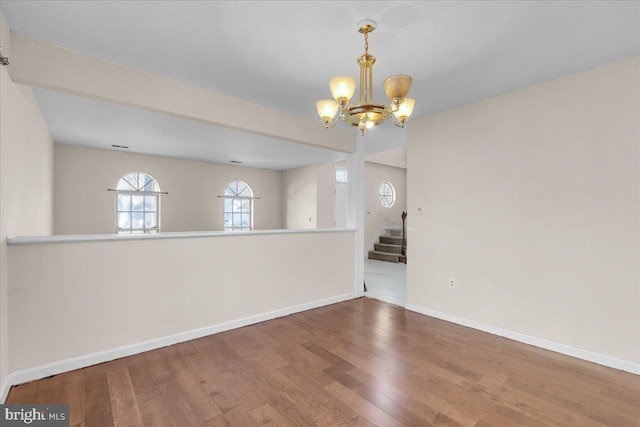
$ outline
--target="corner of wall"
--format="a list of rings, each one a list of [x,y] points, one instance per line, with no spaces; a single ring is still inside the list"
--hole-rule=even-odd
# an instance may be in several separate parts
[[[7,256],[7,248],[4,229],[3,206],[3,195],[1,189],[3,184],[2,173],[0,169],[0,403],[3,403],[8,391],[6,384],[8,372],[8,307],[7,303],[8,291]],[[0,12],[0,52],[3,56],[10,57],[10,29],[1,11]],[[8,71],[5,66],[0,72],[2,81],[9,81]],[[2,166],[3,139],[0,134],[0,166]],[[4,96],[4,89],[0,95],[0,97]]]
[[[11,354],[10,349],[11,335],[10,314],[7,236],[18,234],[51,234],[53,219],[53,141],[31,88],[26,86],[14,83],[6,67],[0,66],[0,121],[3,125],[0,129],[0,385],[1,398],[5,398],[7,382],[11,369]],[[4,55],[8,55],[9,28],[0,13],[0,40]]]
[[[3,15],[0,10],[0,52],[4,56],[10,58],[11,54],[10,37],[10,28]]]

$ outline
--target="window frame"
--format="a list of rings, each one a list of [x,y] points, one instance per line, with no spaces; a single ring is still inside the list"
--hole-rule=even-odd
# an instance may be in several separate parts
[[[346,168],[340,167],[336,167],[334,170],[334,182],[337,183],[341,183],[348,184],[348,169]],[[339,175],[344,176],[344,179],[339,179]]]
[[[116,187],[115,210],[115,227],[117,235],[150,234],[155,234],[160,232],[160,187],[156,179],[144,172],[131,172],[124,175],[119,179]],[[133,213],[142,213],[143,228],[133,228]],[[138,196],[142,197],[142,210],[138,211],[133,209],[133,196]],[[125,214],[129,213],[129,223],[130,227],[126,228],[120,227],[120,214]],[[151,227],[146,227],[146,213],[155,213],[155,226]],[[146,210],[146,197],[153,197],[155,200],[155,210]],[[129,209],[125,210],[120,209],[121,203],[121,196],[129,196]],[[136,183],[135,185],[126,178],[136,174]],[[140,186],[140,176],[147,177],[143,186]],[[132,189],[121,189],[127,185]],[[150,185],[152,189],[144,189]]]
[[[383,208],[390,210],[394,205],[396,201],[396,191],[394,186],[388,181],[385,181],[379,186],[378,193],[379,200]],[[389,188],[391,194],[383,193],[383,189]],[[387,207],[387,205],[384,200],[386,200],[390,196],[391,198],[390,202]]]
[[[222,224],[224,232],[251,231],[254,229],[254,200],[253,191],[250,185],[244,181],[240,180],[236,180],[231,182],[225,187],[223,199],[223,218]],[[248,213],[249,217],[248,226],[242,225],[242,216],[247,214],[244,208],[244,201],[248,201]],[[225,219],[229,213],[231,216],[231,225],[227,227]],[[240,216],[240,226],[234,225],[234,216]],[[237,211],[235,201],[239,201],[241,206],[239,211]],[[238,184],[243,184],[244,186],[241,191],[238,191]],[[228,200],[231,206],[231,210],[227,212],[227,204]],[[241,195],[247,191],[249,195]],[[235,191],[233,187],[231,187],[235,185]]]

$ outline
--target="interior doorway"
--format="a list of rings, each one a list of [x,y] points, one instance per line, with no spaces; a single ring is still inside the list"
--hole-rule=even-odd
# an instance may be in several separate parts
[[[411,220],[403,215],[407,210],[406,159],[406,152],[404,148],[375,154],[365,158],[365,166],[364,205],[365,209],[364,228],[364,243],[365,255],[364,266],[365,296],[377,299],[404,307],[407,302],[407,264],[412,261],[408,258],[407,247],[410,243],[407,223]]]

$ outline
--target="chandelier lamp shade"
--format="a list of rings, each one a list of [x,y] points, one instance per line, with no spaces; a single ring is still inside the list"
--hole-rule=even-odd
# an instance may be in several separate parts
[[[356,60],[360,67],[359,92],[359,104],[349,104],[356,91],[356,82],[353,77],[345,76],[337,76],[331,79],[329,85],[333,99],[324,99],[316,102],[317,112],[327,128],[334,127],[340,119],[353,126],[357,126],[362,134],[368,129],[386,121],[390,118],[396,126],[403,127],[411,115],[415,104],[415,100],[407,97],[413,79],[406,75],[395,75],[387,78],[384,82],[385,92],[391,102],[387,104],[375,104],[373,97],[373,68],[376,58],[368,53],[368,35],[376,29],[375,21],[367,19],[358,24],[358,31],[364,35],[365,41],[365,52]]]

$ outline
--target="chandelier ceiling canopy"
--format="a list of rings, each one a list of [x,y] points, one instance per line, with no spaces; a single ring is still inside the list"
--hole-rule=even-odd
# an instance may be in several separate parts
[[[365,41],[365,52],[356,60],[360,67],[359,96],[358,104],[348,104],[355,92],[356,84],[354,77],[344,76],[336,76],[330,80],[330,89],[334,99],[323,99],[316,103],[318,113],[327,128],[335,126],[340,119],[353,126],[357,126],[363,136],[367,129],[384,122],[390,118],[396,126],[403,127],[413,111],[415,100],[407,97],[413,79],[406,75],[395,75],[387,78],[384,82],[385,91],[391,102],[390,104],[375,104],[372,91],[373,69],[376,58],[368,53],[368,35],[376,29],[375,21],[368,19],[360,22],[358,31],[364,35]]]

